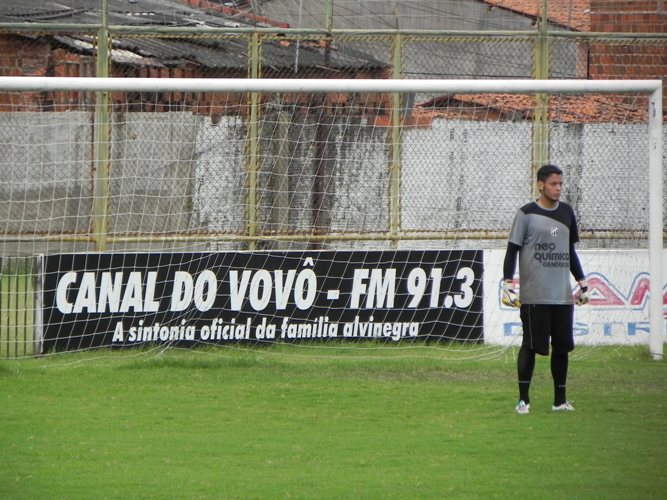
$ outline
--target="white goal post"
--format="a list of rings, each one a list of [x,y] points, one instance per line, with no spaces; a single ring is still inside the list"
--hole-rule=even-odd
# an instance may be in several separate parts
[[[20,77],[0,77],[0,92],[19,92],[32,91],[39,92],[62,91],[95,92],[135,92],[150,93],[173,92],[218,92],[237,93],[292,92],[296,93],[361,92],[412,94],[419,93],[439,93],[443,95],[491,93],[508,94],[567,93],[638,93],[648,97],[648,107],[649,235],[648,247],[651,291],[650,302],[650,354],[655,359],[662,359],[664,330],[662,286],[663,282],[663,148],[662,143],[663,85],[661,80],[535,80],[519,79],[497,80],[397,80],[343,79],[178,79],[100,78]]]

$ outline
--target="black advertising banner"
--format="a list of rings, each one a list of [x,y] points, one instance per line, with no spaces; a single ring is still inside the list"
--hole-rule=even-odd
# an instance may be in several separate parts
[[[407,251],[319,251],[184,253],[118,253],[62,254],[46,256],[44,263],[44,350],[74,350],[91,347],[125,347],[153,343],[289,342],[332,339],[347,340],[374,339],[388,340],[481,341],[483,333],[482,274],[483,259],[481,250],[451,250]]]

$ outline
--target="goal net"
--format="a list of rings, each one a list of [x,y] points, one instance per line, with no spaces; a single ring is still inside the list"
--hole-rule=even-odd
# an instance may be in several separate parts
[[[0,79],[0,260],[0,355],[17,357],[96,348],[179,347],[281,344],[296,349],[315,344],[343,349],[438,349],[473,357],[494,356],[521,342],[519,312],[500,303],[502,264],[509,229],[516,210],[534,196],[534,172],[542,163],[557,163],[564,171],[564,200],[573,206],[579,218],[581,240],[578,250],[591,287],[591,303],[575,311],[575,338],[578,345],[648,345],[653,356],[661,356],[664,339],[662,262],[663,258],[662,87],[659,81],[501,80],[306,80],[74,78],[4,77]]]

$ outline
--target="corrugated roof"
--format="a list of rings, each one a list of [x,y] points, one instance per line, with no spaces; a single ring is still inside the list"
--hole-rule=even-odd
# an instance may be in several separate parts
[[[548,0],[548,18],[550,22],[570,29],[574,31],[581,31],[585,32],[590,31],[590,0]],[[483,0],[483,2],[492,6],[501,8],[537,19],[540,15],[542,0]]]
[[[247,43],[229,37],[223,38],[173,38],[114,36],[112,58],[116,63],[141,66],[177,66],[185,64],[194,64],[203,68],[216,69],[242,70],[247,67]],[[182,0],[109,0],[109,25],[168,26],[247,27],[261,25],[266,21],[262,18],[249,20],[249,15],[238,10],[225,7],[204,9],[195,8],[184,4]],[[280,43],[276,41],[263,43],[262,54],[264,67],[279,71],[288,69],[293,70],[298,49],[299,69],[306,70],[311,68],[356,71],[384,69],[387,65],[368,54],[343,48],[332,49],[327,56],[328,64],[324,65],[325,49],[317,44],[303,42],[298,47],[293,43]],[[0,6],[0,22],[52,22],[99,25],[101,21],[101,2],[97,0],[70,0],[68,7],[58,0],[3,0]],[[49,37],[71,50],[86,54],[93,54],[94,48],[90,36],[82,35],[60,34]],[[224,14],[231,11],[239,15]],[[211,2],[209,7],[219,7]]]
[[[201,25],[234,27],[241,23],[232,16],[217,15],[216,13],[189,6],[178,0],[109,0],[109,25],[120,25],[197,26]],[[70,0],[66,3],[55,0],[3,0],[0,5],[0,22],[50,22],[88,24],[95,25],[101,22],[101,0]]]

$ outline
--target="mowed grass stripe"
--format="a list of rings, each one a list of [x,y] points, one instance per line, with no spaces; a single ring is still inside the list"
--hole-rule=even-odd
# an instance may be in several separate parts
[[[378,350],[372,359],[355,354],[338,357],[332,349],[304,349],[295,357],[287,347],[262,350],[172,351],[133,358],[117,352],[85,353],[42,359],[5,362],[0,365],[0,447],[0,495],[4,498],[178,497],[203,498],[404,498],[481,497],[504,498],[521,494],[528,497],[659,498],[667,491],[667,480],[661,471],[667,452],[667,438],[664,430],[667,381],[666,363],[649,360],[642,349],[601,348],[571,363],[570,396],[578,410],[570,415],[550,412],[552,390],[547,358],[537,360],[531,416],[516,416],[513,411],[516,394],[513,355],[498,360],[472,361],[397,357],[397,350]]]

